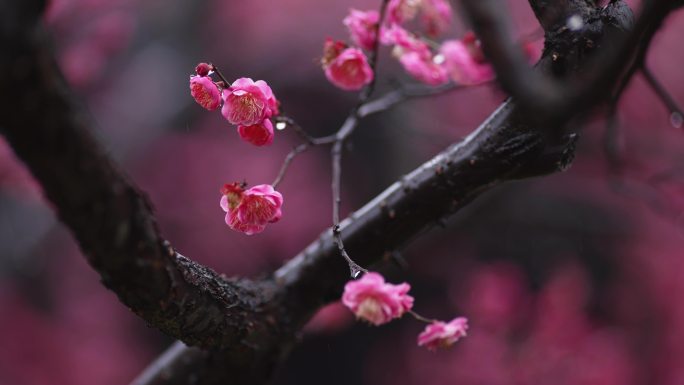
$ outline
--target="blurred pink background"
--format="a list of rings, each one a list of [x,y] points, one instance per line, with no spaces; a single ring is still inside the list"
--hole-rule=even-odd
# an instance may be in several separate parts
[[[414,339],[423,326],[409,318],[378,328],[354,323],[350,314],[337,304],[325,309],[308,327],[303,341],[277,376],[276,384],[428,384],[679,385],[684,383],[684,227],[684,134],[670,124],[669,114],[639,75],[635,77],[620,104],[619,149],[624,171],[611,175],[602,143],[606,122],[596,117],[583,128],[575,163],[566,173],[508,184],[482,196],[446,226],[418,240],[403,253],[409,269],[390,268],[391,281],[407,280],[412,284],[418,312],[443,319],[462,314],[470,319],[470,335],[448,351],[432,353],[417,347]],[[251,238],[228,230],[218,203],[221,184],[246,179],[250,184],[271,183],[285,155],[299,140],[293,132],[278,132],[272,147],[258,148],[245,143],[218,113],[205,112],[190,99],[187,80],[197,61],[213,61],[230,80],[243,76],[268,80],[286,113],[315,135],[327,135],[338,128],[357,98],[328,84],[316,63],[325,36],[348,39],[341,21],[350,7],[373,9],[379,1],[320,2],[308,0],[230,2],[215,0],[53,0],[45,20],[54,34],[60,65],[97,123],[97,135],[152,200],[164,235],[180,252],[228,275],[256,276],[270,272],[303,248],[331,223],[328,151],[316,148],[296,159],[279,189],[285,196],[284,219]],[[65,228],[58,223],[35,183],[0,137],[0,385],[124,385],[134,378],[171,340],[136,318],[101,284]],[[362,123],[343,162],[343,211],[348,214],[388,186],[393,181],[473,130],[504,97],[491,85],[424,100],[411,101]],[[684,54],[680,40],[684,33],[684,14],[673,15],[655,38],[647,63],[676,99],[684,104]],[[526,2],[507,1],[520,37],[538,29]],[[379,92],[389,89],[391,79],[408,80],[386,50],[381,51]],[[464,30],[460,22],[451,33],[457,38]]]

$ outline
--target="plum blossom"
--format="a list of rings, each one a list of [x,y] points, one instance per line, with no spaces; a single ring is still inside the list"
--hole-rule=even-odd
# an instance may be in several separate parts
[[[424,83],[431,85],[438,85],[446,83],[449,78],[449,73],[439,59],[443,59],[443,57],[435,57],[427,44],[419,39],[403,28],[397,25],[394,25],[384,30],[382,36],[383,44],[394,44],[393,55],[397,57],[402,66],[411,76]]]
[[[419,10],[422,0],[390,0],[387,6],[386,16],[388,24],[401,24],[414,18]]]
[[[238,132],[240,137],[244,140],[257,146],[269,145],[273,142],[274,132],[272,123],[269,119],[265,119],[260,123],[247,126],[242,125],[238,126]]]
[[[467,318],[462,317],[458,317],[447,323],[439,321],[436,321],[428,325],[418,337],[417,342],[419,346],[425,346],[430,350],[434,351],[438,348],[445,348],[451,346],[461,338],[466,336],[468,327]]]
[[[388,322],[396,318],[400,318],[405,312],[410,310],[413,306],[414,298],[407,294],[410,289],[410,285],[406,282],[397,285],[386,283],[382,275],[374,272],[368,272],[361,278],[357,280],[348,282],[345,287],[342,299],[343,304],[351,310],[357,317],[377,326]]]
[[[463,43],[474,60],[479,63],[485,63],[486,59],[482,50],[482,46],[481,42],[477,37],[474,32],[469,31],[464,34],[462,41]]]
[[[421,20],[425,25],[427,29],[427,35],[436,36],[446,31],[450,25],[452,20],[452,10],[451,6],[447,0],[421,0]]]
[[[417,52],[424,56],[430,56],[431,54],[430,50],[427,44],[399,25],[394,24],[387,28],[383,28],[380,39],[382,44],[387,45],[394,45],[393,54],[400,57],[402,52],[409,51]]]
[[[344,90],[352,91],[361,89],[364,86],[372,81],[374,76],[373,72],[364,53],[359,48],[347,48],[343,50],[335,57],[331,59],[326,46],[323,60],[327,60],[327,66],[324,61],[324,69],[327,79],[336,86]]]
[[[226,212],[225,221],[228,226],[233,229],[244,233],[250,235],[262,232],[268,223],[273,223],[278,221],[282,217],[281,207],[283,203],[283,198],[281,194],[273,189],[272,185],[258,185],[245,190],[243,185],[237,183],[225,184],[221,191],[222,195],[220,202],[221,208]]]
[[[190,76],[190,88],[191,94],[195,101],[207,110],[216,110],[220,105],[221,101],[220,92],[218,86],[213,82],[211,78],[202,76]]]
[[[230,87],[224,89],[222,95],[224,103],[221,113],[232,124],[248,126],[260,123],[265,119],[278,114],[278,103],[271,89],[266,82],[262,80],[254,81],[249,78],[239,78],[232,83]]]
[[[366,50],[372,50],[374,46],[377,36],[378,25],[380,17],[379,12],[374,10],[368,11],[362,11],[354,9],[350,9],[350,14],[344,18],[343,23],[348,29],[352,40],[355,44]]]
[[[342,41],[336,41],[328,37],[324,43],[323,51],[323,55],[321,59],[321,65],[324,69],[329,66],[331,62],[335,60],[343,51],[349,47],[347,44]]]
[[[399,58],[399,60],[405,71],[418,80],[426,84],[435,86],[443,84],[447,82],[449,78],[449,74],[444,66],[439,63],[433,55],[426,56],[414,51],[410,51],[402,54]]]
[[[486,62],[480,49],[478,41],[467,38],[462,41],[456,40],[450,40],[443,42],[440,48],[440,52],[444,59],[444,64],[452,79],[458,83],[471,85],[483,83],[492,80],[495,74],[491,65]]]

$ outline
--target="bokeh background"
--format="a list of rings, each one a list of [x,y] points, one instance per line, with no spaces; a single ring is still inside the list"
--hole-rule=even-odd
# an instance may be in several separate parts
[[[443,227],[420,238],[401,254],[408,266],[387,268],[390,280],[411,282],[418,312],[445,320],[462,314],[470,319],[470,335],[448,351],[432,353],[416,346],[415,337],[424,325],[407,318],[379,328],[353,322],[352,316],[337,304],[324,309],[308,326],[298,347],[277,375],[276,384],[423,384],[684,385],[684,135],[640,76],[635,76],[620,104],[617,149],[620,167],[611,167],[604,146],[605,121],[596,116],[582,130],[576,161],[568,172],[539,179],[510,183],[485,194]],[[327,149],[314,149],[296,159],[280,188],[285,196],[284,218],[261,234],[249,237],[228,230],[218,203],[221,184],[246,179],[250,184],[271,183],[289,149],[299,142],[294,132],[278,132],[273,146],[258,149],[240,140],[235,130],[217,113],[204,112],[190,97],[187,80],[197,61],[213,61],[230,80],[243,76],[268,80],[287,113],[313,134],[324,135],[337,130],[357,97],[328,85],[317,63],[325,36],[348,39],[341,21],[350,7],[373,9],[378,1],[253,0],[249,1],[194,0],[52,0],[45,21],[54,34],[55,48],[64,73],[94,118],[96,135],[152,200],[164,235],[182,253],[228,275],[256,276],[273,270],[304,247],[331,223],[330,168]],[[129,312],[99,281],[65,228],[59,224],[35,182],[0,137],[0,385],[111,385],[128,383],[172,341]],[[345,214],[359,207],[395,180],[473,130],[505,96],[492,85],[407,103],[361,123],[344,158],[343,207]],[[667,21],[648,54],[648,65],[677,100],[684,103],[684,49],[684,15],[676,14]],[[519,37],[539,30],[525,1],[507,1]],[[397,81],[410,82],[385,50],[381,51],[379,93]],[[450,33],[457,38],[466,29],[458,21]]]

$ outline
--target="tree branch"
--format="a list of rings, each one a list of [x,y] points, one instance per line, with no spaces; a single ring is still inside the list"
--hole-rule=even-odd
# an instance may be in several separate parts
[[[37,23],[41,2],[0,0],[0,41],[4,48],[0,66],[0,130],[42,185],[62,221],[70,228],[91,264],[100,274],[105,285],[116,293],[122,301],[151,325],[191,345],[203,347],[204,351],[178,345],[153,368],[137,380],[135,384],[255,384],[265,382],[295,342],[295,335],[321,305],[338,298],[348,276],[346,262],[341,259],[331,230],[326,231],[306,249],[268,278],[258,281],[227,279],[175,252],[160,235],[149,203],[142,193],[114,165],[86,128],[90,123],[68,92],[51,54],[47,37]],[[362,208],[340,223],[339,234],[347,249],[365,266],[380,261],[384,255],[402,247],[418,234],[449,216],[488,189],[508,180],[541,175],[565,169],[572,160],[575,136],[551,137],[529,111],[530,106],[507,101],[463,142],[453,145],[394,184]],[[553,66],[553,58],[548,51],[538,66],[543,71]],[[583,42],[570,39],[565,49],[571,50]]]
[[[269,348],[280,348],[278,344],[294,333],[283,323],[276,322],[272,312],[268,311],[274,291],[272,280],[254,282],[244,279],[224,279],[211,270],[195,263],[177,253],[159,234],[151,207],[145,196],[118,170],[86,127],[91,123],[69,93],[52,55],[46,34],[38,24],[39,7],[31,1],[19,2],[0,1],[0,43],[3,47],[0,64],[0,129],[16,153],[27,165],[54,206],[58,216],[71,230],[91,265],[100,273],[103,284],[116,293],[122,302],[152,326],[191,345],[226,350],[235,355],[248,349],[256,352],[243,356],[257,358],[253,362],[235,361],[243,364],[245,374],[254,368],[257,362],[267,368],[276,358]]]
[[[538,124],[553,126],[584,114],[607,99],[620,78],[625,75],[635,57],[648,48],[651,39],[673,7],[668,1],[647,0],[642,5],[639,18],[632,28],[631,11],[623,1],[612,1],[604,8],[594,8],[585,0],[570,0],[559,2],[530,1],[543,27],[549,27],[548,21],[539,13],[540,7],[545,9],[550,6],[560,9],[557,4],[564,5],[563,15],[555,19],[562,21],[551,24],[551,29],[545,29],[545,55],[552,55],[554,60],[539,72],[531,71],[522,54],[510,37],[506,13],[500,11],[500,2],[493,0],[464,0],[463,4],[483,45],[484,52],[496,70],[497,77],[502,86],[526,111],[535,114]],[[566,25],[566,20],[573,15],[581,17],[581,27],[574,31]],[[599,49],[591,60],[586,58]],[[584,70],[578,72],[580,65]]]

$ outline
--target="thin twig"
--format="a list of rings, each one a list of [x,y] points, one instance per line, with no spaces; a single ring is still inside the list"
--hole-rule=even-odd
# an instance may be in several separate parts
[[[682,127],[682,121],[684,118],[684,113],[682,109],[667,90],[664,87],[648,67],[644,65],[641,67],[641,71],[645,79],[651,88],[658,96],[668,109],[670,113],[671,124],[677,128]]]
[[[302,143],[291,150],[286,157],[276,178],[272,184],[272,185],[275,190],[284,177],[291,163],[296,156],[310,148],[312,144],[306,143]]]
[[[603,147],[606,157],[610,174],[616,175],[620,174],[622,167],[622,163],[620,158],[619,139],[617,112],[617,103],[614,103],[609,107],[609,111],[606,120],[606,125],[603,138]]]
[[[333,222],[332,233],[338,248],[341,255],[347,262],[349,266],[352,278],[355,278],[362,272],[366,273],[368,271],[352,260],[346,251],[341,237],[340,224],[340,204],[341,200],[340,195],[341,167],[342,145],[343,147],[344,141],[339,139],[333,146],[331,151],[332,157],[332,181],[333,203]]]
[[[361,91],[358,103],[351,112],[338,132],[334,135],[335,141],[331,150],[332,174],[332,183],[331,183],[333,203],[333,220],[332,235],[342,256],[347,262],[349,266],[351,277],[356,278],[360,271],[368,271],[352,260],[346,251],[341,235],[340,228],[340,205],[341,201],[340,194],[341,167],[342,153],[343,146],[346,140],[353,132],[358,125],[360,116],[359,112],[362,106],[368,101],[374,90],[377,78],[376,73],[378,58],[380,34],[380,27],[384,21],[387,5],[390,0],[383,0],[380,9],[380,15],[376,29],[376,37],[369,58],[369,64],[374,75],[370,83]]]
[[[448,83],[437,87],[419,86],[403,86],[380,97],[374,100],[367,102],[360,107],[358,113],[359,117],[363,118],[373,114],[385,111],[406,100],[413,98],[439,95],[449,91],[463,89],[469,87],[463,85],[452,83]]]
[[[449,83],[447,84],[435,87],[419,85],[405,85],[393,90],[374,100],[366,102],[359,107],[355,120],[359,120],[368,116],[378,113],[386,111],[403,102],[414,98],[434,96],[440,95],[450,91],[459,90],[472,87],[476,87],[480,85],[466,86]],[[279,116],[274,118],[276,124],[281,122],[287,124],[306,142],[295,147],[287,155],[273,184],[274,188],[281,182],[295,157],[315,146],[330,145],[338,142],[338,132],[346,132],[345,136],[351,133],[352,129],[350,129],[358,124],[349,117],[340,129],[336,133],[322,137],[314,137],[310,135],[297,123],[292,118],[285,116]],[[482,85],[490,83],[482,83]]]
[[[427,317],[422,316],[416,312],[412,310],[409,310],[408,313],[418,320],[426,323],[430,323],[439,322],[438,320],[426,318]]]
[[[297,146],[290,151],[286,157],[277,176],[272,184],[274,189],[282,181],[290,165],[296,156],[306,151],[311,147],[320,145],[331,144],[334,142],[334,138],[316,138],[310,135],[295,121],[289,117],[280,115],[274,118],[275,124],[283,123],[292,128],[305,142]]]
[[[387,6],[390,0],[382,0],[382,1],[379,13],[379,19],[375,28],[376,30],[376,34],[369,58],[369,64],[374,75],[370,83],[361,91],[359,101],[356,110],[369,99],[374,90],[377,79],[376,72],[380,43],[380,31],[385,19]]]
[[[212,69],[223,83],[225,84],[225,87],[230,87],[231,83],[227,81],[227,80],[223,75],[217,66],[211,64]]]
[[[624,76],[620,79],[611,96],[608,106],[608,110],[606,120],[606,126],[603,139],[603,146],[609,168],[609,172],[615,175],[619,175],[622,170],[622,162],[620,158],[619,139],[619,122],[617,109],[621,98],[633,75],[637,69],[641,67],[643,63],[645,50],[640,50],[627,70]]]
[[[290,127],[306,142],[311,145],[325,144],[323,143],[319,143],[318,139],[314,137],[309,134],[293,119],[289,117],[281,115],[273,118],[277,126],[278,123],[283,123]]]

